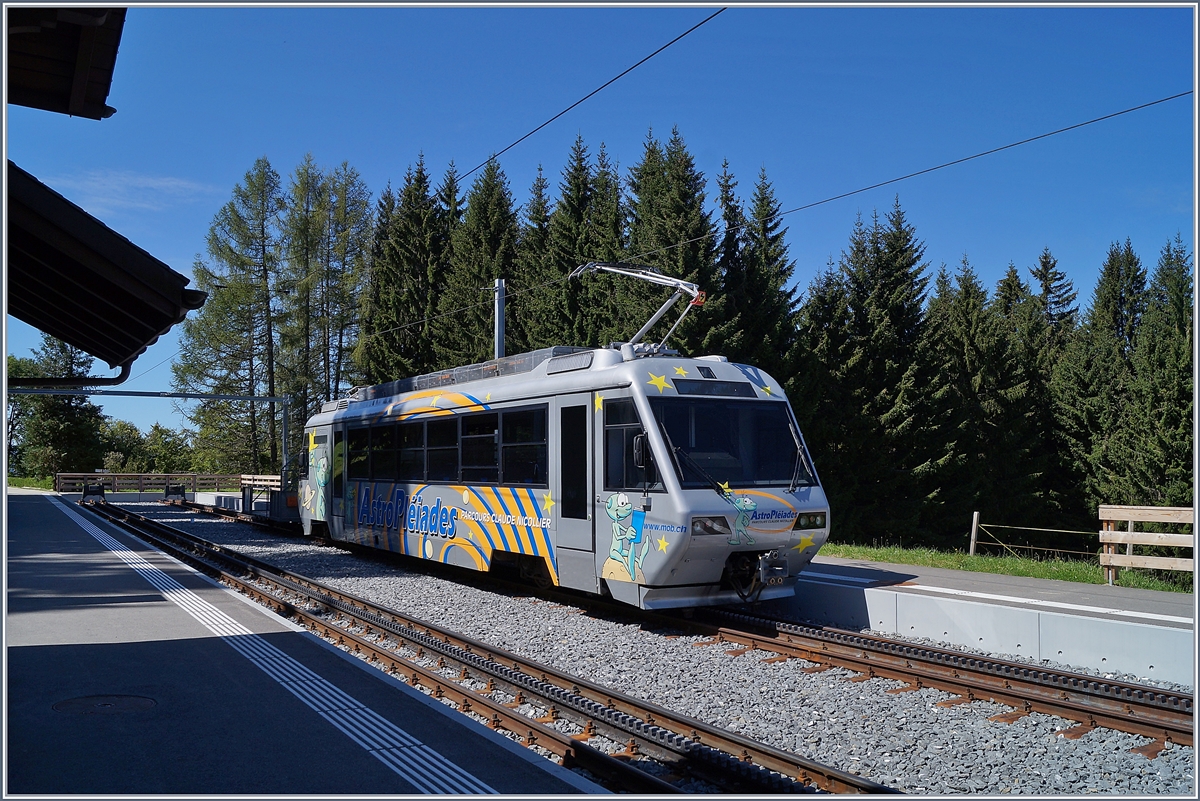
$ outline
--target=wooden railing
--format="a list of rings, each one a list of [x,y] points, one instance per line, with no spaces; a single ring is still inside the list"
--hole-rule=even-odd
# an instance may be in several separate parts
[[[1098,510],[1103,529],[1099,533],[1102,546],[1100,561],[1110,585],[1117,577],[1119,568],[1144,568],[1193,572],[1195,559],[1133,554],[1133,545],[1177,547],[1194,550],[1194,534],[1177,534],[1134,531],[1134,522],[1189,524],[1194,520],[1192,508],[1101,505]],[[1126,545],[1124,554],[1117,553],[1117,545]],[[1117,522],[1126,522],[1125,531],[1118,530]]]
[[[196,492],[237,491],[244,487],[267,489],[281,489],[281,479],[280,475],[243,475],[180,473],[165,474],[161,473],[142,474],[132,473],[60,473],[55,475],[55,490],[59,492],[82,492],[85,484],[102,484],[106,492],[148,492],[165,491],[167,484],[182,485],[186,491]]]

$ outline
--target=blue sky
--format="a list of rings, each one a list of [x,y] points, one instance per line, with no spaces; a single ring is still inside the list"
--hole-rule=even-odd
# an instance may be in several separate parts
[[[182,273],[189,274],[213,216],[257,157],[264,155],[286,177],[309,151],[325,168],[349,161],[377,196],[389,180],[397,186],[420,151],[437,177],[453,162],[467,170],[710,14],[715,8],[133,8],[129,10],[109,101],[118,114],[99,122],[9,106],[6,156]],[[581,134],[593,152],[602,142],[624,172],[640,158],[648,131],[665,138],[677,126],[715,195],[715,177],[727,158],[745,198],[763,167],[786,209],[1194,88],[1193,11],[1189,8],[752,8],[735,6],[500,158],[516,200],[524,203],[540,163],[555,189],[571,144]],[[889,209],[896,194],[925,246],[931,276],[942,262],[955,269],[965,255],[987,285],[994,286],[1011,260],[1025,273],[1045,246],[1051,249],[1087,303],[1109,244],[1128,237],[1149,268],[1176,232],[1194,250],[1194,95],[1119,118],[785,217],[800,289],[844,247],[856,214]],[[177,342],[174,330],[139,358],[124,389],[167,391]],[[113,399],[104,399],[105,412],[147,428],[156,421],[176,427],[182,420],[166,400]],[[8,316],[7,352],[25,356],[40,341],[37,332]]]

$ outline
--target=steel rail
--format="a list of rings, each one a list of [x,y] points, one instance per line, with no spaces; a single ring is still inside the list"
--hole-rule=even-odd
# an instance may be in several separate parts
[[[700,615],[736,623],[738,628],[662,616],[674,624],[698,625],[717,642],[726,642],[813,662],[822,667],[842,666],[870,677],[882,677],[904,681],[910,690],[931,687],[959,695],[941,704],[988,700],[1014,707],[1014,712],[994,717],[1007,723],[1024,713],[1041,712],[1074,721],[1078,726],[1061,733],[1072,740],[1100,726],[1183,746],[1193,746],[1192,697],[1151,687],[921,645],[849,631],[805,625],[725,611],[704,610]]]
[[[98,503],[92,509],[173,551],[183,548],[200,550],[227,562],[227,568],[218,568],[195,556],[188,559],[205,572],[219,571],[223,578],[279,612],[302,619],[308,628],[384,666],[390,672],[408,673],[407,679],[488,718],[493,726],[534,738],[532,742],[603,775],[593,764],[597,758],[612,759],[578,741],[598,734],[619,743],[628,737],[623,757],[649,756],[737,791],[802,792],[817,789],[834,792],[895,793],[895,789],[737,735],[575,677],[374,604],[111,505]],[[351,619],[364,633],[353,633],[255,584],[265,580]],[[549,713],[535,722],[513,711],[526,694],[541,698]],[[441,670],[452,663],[460,669],[457,681],[410,661],[435,654]],[[404,642],[417,656],[406,657],[368,638],[374,634]],[[562,717],[583,728],[581,735],[566,735],[547,725]],[[512,705],[499,704],[485,695],[498,688],[516,697]],[[482,694],[465,688],[456,682],[472,679],[487,686]],[[658,788],[648,792],[679,792],[674,786],[649,776]],[[234,574],[232,570],[251,574],[251,581]]]
[[[508,731],[519,737],[522,745],[541,747],[561,757],[564,766],[579,765],[623,790],[642,793],[679,793],[678,788],[619,759],[614,758],[571,736],[530,718],[486,696],[495,688],[491,681],[485,693],[474,692],[437,671],[412,662],[425,656],[424,648],[417,644],[415,657],[408,658],[385,646],[333,624],[306,608],[264,589],[256,581],[275,581],[271,573],[279,570],[260,561],[199,539],[165,525],[107,503],[84,506],[201,571],[217,578],[279,614],[299,620],[312,633],[331,640],[414,687],[427,689],[433,697],[453,701],[462,712],[482,717],[491,729]],[[304,585],[323,586],[307,579],[278,584],[309,600],[313,595]],[[226,567],[214,566],[210,560],[215,555]],[[252,576],[250,581],[230,570],[239,570]],[[333,597],[347,595],[324,588]],[[472,678],[469,674],[460,674],[460,681]]]
[[[1195,741],[1192,697],[1147,686],[933,647],[827,627],[817,627],[709,608],[700,612],[701,617],[716,616],[744,627],[712,625],[659,613],[640,613],[643,618],[661,620],[665,625],[682,626],[724,642],[799,658],[829,667],[841,666],[870,678],[876,676],[903,681],[912,689],[929,687],[949,692],[964,700],[948,699],[943,705],[986,699],[1014,707],[1014,712],[993,717],[1005,723],[1030,712],[1048,713],[1077,723],[1062,733],[1073,740],[1098,727],[1151,737],[1156,741],[1138,750],[1151,758],[1161,751],[1164,742],[1191,747]],[[628,614],[636,610],[594,597],[581,602]],[[488,579],[513,588],[530,589],[489,575]],[[580,603],[581,599],[572,595],[569,602]],[[356,550],[351,544],[329,541]]]

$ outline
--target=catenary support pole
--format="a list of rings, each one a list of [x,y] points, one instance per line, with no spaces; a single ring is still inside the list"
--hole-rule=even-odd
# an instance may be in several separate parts
[[[505,355],[505,347],[504,343],[505,329],[504,309],[505,305],[505,278],[495,279],[495,285],[494,289],[495,295],[494,350],[494,358],[499,359]]]

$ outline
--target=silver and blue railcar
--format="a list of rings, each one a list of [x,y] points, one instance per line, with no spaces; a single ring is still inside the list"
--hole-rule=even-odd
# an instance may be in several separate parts
[[[533,582],[604,594],[644,609],[732,603],[791,596],[797,576],[829,536],[828,503],[780,383],[763,371],[716,356],[684,357],[658,347],[640,351],[627,345],[608,349],[550,348],[353,391],[308,421],[299,502],[304,532],[480,571],[511,564]]]

